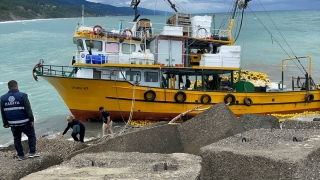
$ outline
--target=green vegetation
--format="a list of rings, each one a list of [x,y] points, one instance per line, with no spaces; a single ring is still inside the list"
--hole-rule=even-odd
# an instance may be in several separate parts
[[[88,2],[84,0],[0,0],[0,21],[8,21],[17,20],[47,18],[61,18],[80,17],[82,12],[82,4],[85,8],[85,17],[93,17],[111,15],[133,15],[134,11],[129,7],[116,7],[109,5]],[[154,11],[141,8],[139,10],[141,14],[154,14]],[[155,14],[161,13],[160,11]]]

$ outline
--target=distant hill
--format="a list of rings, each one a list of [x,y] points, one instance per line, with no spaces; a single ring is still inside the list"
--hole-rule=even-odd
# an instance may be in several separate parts
[[[98,3],[94,3],[83,0],[0,0],[0,21],[7,21],[18,20],[33,19],[56,18],[61,18],[80,17],[82,12],[82,5],[84,5],[85,13],[86,18],[87,17],[112,16],[129,15],[134,15],[134,10],[130,7],[117,7],[109,5]],[[138,8],[141,15],[158,15],[165,13],[162,11],[156,11],[150,10],[143,8]]]

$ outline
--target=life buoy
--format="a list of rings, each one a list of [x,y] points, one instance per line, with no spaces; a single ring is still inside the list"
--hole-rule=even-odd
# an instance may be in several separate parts
[[[200,97],[202,98],[200,99],[202,104],[209,104],[211,102],[211,98],[208,94],[204,94]]]
[[[128,28],[126,28],[126,29],[122,31],[121,35],[125,38],[127,39],[131,39],[132,35],[133,35],[132,31]],[[128,32],[131,34],[127,35],[127,33]]]
[[[236,100],[236,97],[232,94],[228,94],[224,97],[224,101],[227,105],[229,103],[229,105],[231,105],[235,104]],[[229,98],[231,98],[231,101],[229,102]]]
[[[254,102],[250,99],[252,98],[244,98],[243,103],[247,106],[251,106],[253,103]]]
[[[305,97],[305,101],[309,103],[313,102],[314,100],[314,95],[312,94],[307,94]]]
[[[154,101],[154,100],[156,97],[156,93],[152,90],[148,90],[144,92],[144,99],[147,101]]]
[[[185,101],[186,100],[186,96],[185,92],[181,91],[178,91],[174,96],[175,101],[181,103]],[[182,99],[181,97],[182,95]]]
[[[101,27],[103,26],[97,25],[96,24],[93,28],[93,32],[97,35],[99,35],[105,30]]]

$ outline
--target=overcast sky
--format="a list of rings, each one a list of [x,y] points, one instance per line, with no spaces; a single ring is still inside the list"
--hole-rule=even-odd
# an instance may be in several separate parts
[[[171,0],[172,3],[175,4],[179,12],[198,13],[206,13],[225,12],[229,10],[230,4],[235,0]],[[263,10],[261,3],[265,9],[269,11],[276,10],[286,10],[309,9],[320,9],[320,0],[250,0],[249,5],[250,9],[254,11],[259,11]],[[166,0],[141,0],[139,7],[141,7],[154,10],[153,9],[173,12]],[[108,4],[120,7],[129,7],[132,0],[86,0],[92,2],[97,2],[105,4]]]

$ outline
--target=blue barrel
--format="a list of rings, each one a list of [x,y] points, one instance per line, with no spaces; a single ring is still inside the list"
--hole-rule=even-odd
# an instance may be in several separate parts
[[[102,54],[95,55],[91,55],[87,54],[86,57],[86,63],[88,64],[92,64],[90,63],[95,64],[105,64],[107,60],[106,56]]]
[[[86,57],[86,62],[87,64],[91,64],[91,55],[87,54]]]

